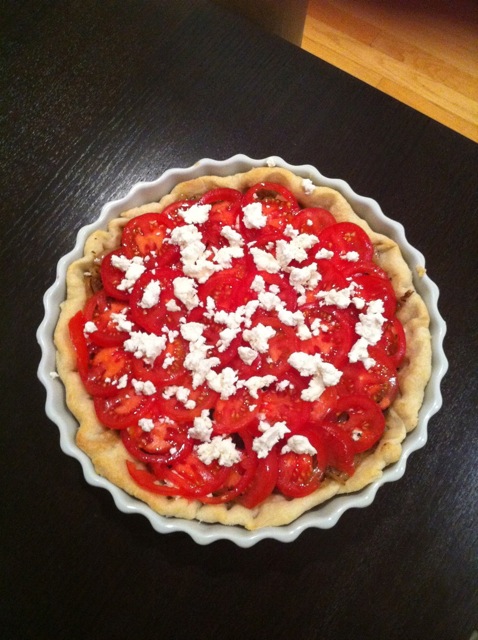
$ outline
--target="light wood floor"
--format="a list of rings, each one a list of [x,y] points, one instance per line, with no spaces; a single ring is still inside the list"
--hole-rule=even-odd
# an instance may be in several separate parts
[[[302,48],[349,73],[478,143],[478,0],[310,0],[302,44]]]

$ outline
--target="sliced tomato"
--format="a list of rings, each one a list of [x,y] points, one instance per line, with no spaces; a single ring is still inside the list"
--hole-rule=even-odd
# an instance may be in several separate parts
[[[211,389],[206,385],[202,385],[192,390],[185,382],[182,386],[190,390],[187,400],[195,403],[193,407],[187,409],[186,403],[181,401],[174,395],[168,399],[161,397],[158,401],[163,414],[179,423],[188,423],[192,424],[193,418],[201,414],[202,410],[210,410],[215,406],[220,395]]]
[[[94,351],[90,351],[86,376],[82,379],[86,389],[92,396],[99,396],[108,397],[116,394],[118,385],[123,379],[127,381],[131,372],[131,355],[125,352],[121,346],[115,346],[111,347],[97,347]]]
[[[241,460],[232,466],[227,468],[229,472],[222,486],[218,489],[201,497],[201,501],[207,504],[221,504],[229,502],[235,499],[246,491],[252,482],[257,468],[258,460],[252,450],[252,438],[245,435],[243,438],[243,444]]]
[[[299,340],[294,327],[286,326],[276,317],[265,317],[258,315],[254,319],[252,330],[257,329],[261,326],[271,328],[275,333],[268,341],[268,350],[264,353],[260,353],[259,375],[263,376],[270,375],[274,375],[278,379],[282,379],[291,368],[288,362],[290,355],[294,352],[299,350]]]
[[[382,337],[376,346],[378,349],[382,349],[396,368],[400,367],[406,352],[406,338],[403,326],[396,316],[387,321],[382,327],[383,331]]]
[[[156,477],[160,478],[177,487],[178,487],[178,494],[191,499],[201,499],[201,497],[212,493],[221,489],[226,481],[230,471],[227,467],[221,466],[215,461],[208,465],[204,463],[198,458],[196,453],[193,450],[185,459],[181,460],[170,466],[160,465],[154,465],[153,469]]]
[[[93,322],[98,330],[89,333],[89,337],[94,344],[101,346],[111,346],[120,345],[127,339],[129,334],[119,328],[115,315],[122,315],[126,321],[132,322],[129,306],[123,301],[119,301],[108,296],[103,288],[88,299],[84,311],[86,321]]]
[[[303,310],[308,326],[312,333],[312,338],[301,341],[300,350],[310,354],[320,354],[323,359],[339,368],[347,359],[348,354],[356,338],[354,328],[357,321],[356,315],[347,309],[341,309],[331,306],[324,306],[315,309],[310,307]]]
[[[260,398],[258,414],[264,420],[270,424],[278,422],[285,421],[291,432],[297,432],[303,429],[309,422],[312,403],[302,400],[300,396],[301,392],[307,385],[307,381],[296,372],[292,368],[282,380],[274,384],[262,393]],[[282,389],[281,382],[289,382],[289,384]]]
[[[166,496],[179,496],[183,495],[181,489],[171,484],[172,483],[166,484],[162,482],[154,475],[146,469],[141,469],[136,466],[136,464],[129,460],[126,460],[126,464],[128,472],[133,480],[142,488],[154,494]]]
[[[184,367],[184,360],[188,353],[189,345],[177,331],[177,335],[172,341],[168,339],[166,347],[153,363],[147,363],[141,358],[134,358],[132,364],[133,374],[138,378],[142,380],[148,380],[152,382],[157,386],[166,386],[174,384],[181,385],[182,381],[187,378],[187,372]]]
[[[327,456],[325,446],[320,436],[316,433],[308,432],[303,433],[308,439],[317,452],[315,455],[304,454],[300,454],[293,452],[289,452],[279,455],[279,463],[278,470],[277,487],[284,496],[291,498],[299,498],[310,494],[318,488],[322,482],[327,464]]]
[[[275,293],[285,305],[287,310],[294,312],[297,308],[297,294],[296,292],[290,283],[288,278],[282,275],[276,274],[271,274],[265,271],[256,274],[263,278],[265,285],[265,293]],[[268,312],[269,316],[272,312]]]
[[[375,262],[364,261],[348,262],[344,260],[344,263],[342,267],[342,274],[347,278],[351,277],[353,278],[358,275],[369,275],[387,280],[389,280],[387,273],[379,266]]]
[[[350,435],[341,428],[336,422],[330,420],[324,422],[320,427],[324,441],[327,455],[327,465],[351,477],[355,471],[354,457],[355,459],[355,447]]]
[[[349,222],[339,222],[322,230],[319,235],[319,243],[314,247],[318,250],[324,248],[334,252],[332,259],[335,263],[341,265],[345,261],[340,257],[350,252],[357,252],[359,260],[371,262],[374,250],[372,242],[364,230],[356,224]]]
[[[145,213],[131,219],[125,226],[122,232],[122,238],[121,243],[127,256],[139,256],[144,257],[152,254],[155,258],[163,251],[163,242],[168,232],[173,226],[172,221],[162,213]]]
[[[213,298],[216,310],[235,311],[242,303],[245,296],[245,285],[243,280],[237,276],[235,269],[231,268],[220,271],[210,276],[207,281],[200,286],[198,291],[198,295],[201,302],[206,306],[207,298]]]
[[[385,418],[383,413],[376,403],[366,395],[361,394],[340,397],[334,407],[335,419],[336,425],[340,427],[350,437],[355,453],[363,452],[371,448],[382,437],[385,426]]]
[[[276,449],[272,449],[266,458],[258,459],[254,475],[250,484],[243,494],[237,498],[237,502],[248,509],[253,509],[265,500],[272,492],[276,486],[278,474],[278,455]]]
[[[170,419],[156,413],[151,418],[154,424],[152,430],[146,431],[138,424],[133,425],[121,431],[122,442],[129,453],[137,459],[145,463],[168,464],[184,458],[191,452],[193,445],[187,434],[187,429]]]
[[[355,275],[352,281],[357,285],[354,291],[354,295],[368,302],[376,300],[382,300],[384,305],[384,316],[391,319],[395,313],[397,305],[397,301],[395,293],[389,280],[373,275]]]
[[[174,202],[166,207],[162,212],[163,216],[167,219],[172,222],[174,226],[180,226],[184,224],[184,219],[180,212],[188,209],[192,205],[197,203],[197,199],[192,198],[190,199],[182,199],[178,201]]]
[[[240,431],[257,421],[259,401],[251,396],[247,389],[241,388],[234,395],[227,399],[218,399],[214,409],[214,428],[217,433],[222,434],[227,434]]]
[[[315,287],[306,290],[300,305],[300,309],[309,307],[316,308],[321,301],[317,298],[318,292],[329,291],[333,289],[339,290],[347,288],[350,284],[345,278],[340,270],[335,263],[328,259],[323,259],[315,260],[315,258],[311,258],[304,263],[304,267],[312,262],[317,262],[317,270],[320,276],[320,280]],[[315,256],[315,252],[311,255]]]
[[[202,226],[203,240],[207,246],[212,246],[216,247],[229,246],[229,241],[222,235],[222,231],[225,226],[229,226],[235,230],[239,228],[238,222],[240,214],[240,203],[242,196],[241,192],[237,190],[228,188],[217,188],[207,192],[199,199],[199,204],[207,204],[211,205],[207,222]]]
[[[86,320],[83,311],[79,311],[69,320],[69,333],[72,344],[75,351],[78,371],[82,379],[85,379],[87,374],[89,358],[89,353],[86,338],[84,334],[84,329]]]
[[[94,396],[94,405],[96,413],[100,422],[105,426],[112,429],[123,429],[129,426],[137,424],[139,419],[147,417],[149,410],[154,402],[152,397],[141,395],[137,395],[132,387],[129,386],[116,393],[116,395],[107,397]]]
[[[146,331],[159,335],[164,326],[174,327],[178,326],[181,312],[168,309],[167,304],[172,301],[180,308],[185,308],[174,296],[173,280],[182,275],[181,271],[167,267],[144,272],[136,282],[132,290],[130,298],[131,316],[136,323]],[[148,289],[155,286],[159,287],[159,297],[157,301],[147,300]]]
[[[125,283],[125,271],[113,265],[115,258],[125,258],[130,259],[130,257],[125,255],[123,247],[110,252],[104,256],[101,262],[100,271],[102,283],[107,295],[119,300],[128,301],[130,296],[130,292]],[[141,259],[137,255],[136,259]]]
[[[378,405],[382,411],[389,407],[395,398],[398,392],[398,385],[396,369],[393,363],[382,350],[375,347],[368,347],[369,356],[375,360],[375,364],[367,370],[362,362],[353,363],[349,363],[343,367],[343,374],[340,382],[340,386],[345,389],[347,393],[360,394],[366,395]]]
[[[292,226],[302,234],[307,234],[318,235],[323,229],[336,223],[336,220],[332,214],[327,209],[311,207],[303,209],[292,218],[291,221]]]
[[[269,233],[273,230],[281,232],[292,219],[292,215],[300,209],[299,203],[293,194],[281,184],[269,182],[262,182],[254,185],[247,190],[242,197],[241,204],[243,208],[248,205],[255,203],[260,202],[262,206],[262,214],[267,218],[266,229]],[[255,229],[248,229],[243,225],[243,234],[246,240],[252,240],[256,236],[260,236],[263,231]]]

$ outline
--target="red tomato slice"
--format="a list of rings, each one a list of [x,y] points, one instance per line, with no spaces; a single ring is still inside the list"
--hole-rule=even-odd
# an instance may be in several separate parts
[[[155,257],[161,253],[163,249],[163,242],[167,233],[173,226],[172,222],[162,213],[145,213],[131,219],[125,226],[122,233],[122,238],[121,242],[126,254],[130,257],[134,255],[144,257],[151,254]]]
[[[318,235],[323,229],[336,223],[336,220],[330,212],[322,208],[304,208],[292,218],[291,222],[292,226],[302,234],[307,234]]]
[[[138,425],[133,425],[121,431],[122,442],[129,453],[137,459],[145,463],[168,464],[183,459],[191,452],[193,445],[187,434],[187,429],[168,418],[153,414],[154,428],[150,431],[145,431]]]
[[[132,321],[129,307],[126,303],[107,296],[105,291],[102,289],[89,298],[85,306],[84,312],[86,321],[92,321],[98,329],[88,335],[93,343],[100,346],[108,346],[121,345],[128,337],[128,333],[119,329],[118,324],[113,318],[111,314],[123,314],[127,320]]]
[[[183,216],[178,212],[186,210],[192,205],[197,203],[197,200],[193,199],[182,199],[171,204],[164,209],[162,213],[165,218],[173,223],[173,226],[180,226],[185,224]]]
[[[260,361],[259,368],[259,375],[264,376],[269,375],[273,375],[280,379],[286,377],[286,372],[290,371],[291,367],[288,363],[288,359],[292,353],[299,350],[299,340],[294,327],[286,326],[276,317],[265,317],[260,315],[254,318],[253,329],[261,324],[274,330],[275,334],[268,341],[268,348],[267,352],[259,354]]]
[[[278,455],[276,450],[272,449],[267,457],[257,460],[257,465],[254,476],[249,486],[242,495],[237,498],[238,503],[247,508],[252,509],[264,501],[272,492],[276,486],[278,474]]]
[[[287,224],[291,221],[293,214],[300,210],[300,206],[297,200],[289,190],[282,185],[270,182],[261,182],[248,189],[244,194],[241,201],[241,206],[244,207],[250,204],[260,202],[262,206],[262,214],[266,217],[267,221],[265,228],[261,229],[248,229],[243,225],[242,231],[246,240],[253,240],[257,236],[261,236],[264,231],[269,232],[273,231],[282,232]]]
[[[252,424],[257,420],[259,401],[253,398],[247,389],[241,388],[234,395],[227,399],[218,399],[214,409],[214,431],[220,434],[227,434],[240,431]]]
[[[375,347],[368,347],[369,356],[375,360],[376,364],[367,370],[361,362],[353,363],[349,363],[343,367],[343,374],[339,384],[341,388],[345,389],[347,393],[354,394],[363,394],[367,396],[377,404],[381,410],[385,410],[395,398],[398,392],[398,384],[395,366],[382,350]]]
[[[300,350],[310,354],[318,353],[326,361],[341,369],[342,364],[348,360],[348,354],[356,338],[354,327],[357,321],[357,315],[347,309],[340,309],[330,306],[304,309],[307,325],[315,335],[311,338],[301,342]]]
[[[348,262],[344,260],[344,263],[342,267],[342,274],[347,278],[351,277],[353,278],[358,275],[369,275],[387,280],[389,280],[387,273],[383,269],[373,262],[364,261]]]
[[[359,260],[372,262],[374,249],[371,241],[365,231],[356,224],[348,222],[339,222],[322,230],[319,236],[319,243],[314,247],[318,250],[324,248],[334,252],[333,261],[340,266],[344,261],[340,256],[352,251],[358,253]]]
[[[172,342],[168,340],[167,345],[163,352],[156,358],[153,364],[148,364],[141,358],[134,358],[132,362],[133,375],[141,380],[148,380],[152,382],[157,386],[180,385],[183,380],[187,378],[187,373],[184,367],[184,361],[189,349],[189,345],[179,333]]]
[[[325,445],[327,454],[327,465],[350,476],[354,475],[355,469],[354,463],[355,451],[355,447],[353,442],[349,435],[336,422],[326,421],[321,424],[320,428]]]
[[[221,489],[229,476],[230,471],[227,467],[221,466],[215,461],[208,465],[204,464],[193,451],[186,458],[174,464],[174,466],[154,465],[154,472],[156,476],[178,487],[178,493],[191,499],[195,498],[200,499],[204,496],[212,493]]]
[[[128,472],[133,480],[142,488],[154,494],[166,496],[179,496],[183,495],[181,489],[171,484],[165,484],[160,482],[157,477],[147,470],[138,468],[134,463],[129,460],[126,460],[126,464]]]
[[[381,339],[376,346],[379,349],[383,350],[395,367],[399,368],[405,356],[406,350],[406,338],[403,326],[396,316],[387,321],[383,326],[383,334]]]
[[[201,501],[207,504],[218,504],[230,502],[246,491],[252,482],[257,468],[258,460],[252,450],[252,438],[243,436],[244,444],[241,460],[237,463],[228,469],[229,472],[222,486],[217,490],[202,496]]]
[[[178,270],[167,267],[162,268],[147,271],[141,275],[134,285],[130,298],[131,316],[138,325],[147,331],[158,335],[161,333],[164,326],[177,327],[179,323],[181,312],[177,311],[169,311],[166,306],[168,302],[172,301],[182,308],[183,304],[174,297],[173,280],[177,277],[181,276],[182,272]],[[145,297],[150,287],[154,286],[155,284],[159,284],[159,298],[157,302],[147,307]]]
[[[235,311],[242,303],[245,293],[245,282],[238,277],[236,277],[234,269],[225,269],[210,276],[207,281],[200,286],[198,292],[199,299],[205,307],[208,296],[214,300],[216,310]]]
[[[125,277],[125,272],[118,268],[113,266],[112,262],[115,256],[119,257],[122,256],[126,257],[122,247],[111,252],[104,256],[101,262],[100,273],[103,286],[107,295],[116,299],[123,301],[129,301],[129,291],[123,288],[118,288],[123,286],[122,283]]]
[[[138,423],[138,420],[148,416],[148,413],[154,402],[152,397],[137,395],[132,387],[128,386],[117,393],[116,395],[107,397],[94,397],[94,405],[96,413],[100,422],[105,426],[112,429],[123,429]]]
[[[285,421],[289,429],[293,432],[297,432],[304,428],[304,425],[308,424],[312,407],[312,403],[304,401],[300,398],[300,393],[307,385],[308,381],[293,370],[291,369],[283,379],[288,381],[292,384],[281,390],[276,388],[278,383],[273,385],[268,389],[263,392],[260,398],[258,414],[267,422],[271,424],[278,422]]]
[[[131,356],[125,352],[121,346],[115,346],[111,347],[97,347],[90,355],[86,376],[83,380],[86,389],[92,396],[101,396],[106,397],[114,395],[118,392],[117,385],[124,376],[129,377],[131,370]]]
[[[317,451],[316,455],[302,454],[291,452],[279,455],[279,462],[277,483],[277,487],[284,496],[292,498],[299,498],[310,494],[318,488],[322,482],[327,464],[327,456],[325,447],[321,438],[317,433],[307,432],[303,432]]]
[[[229,246],[229,241],[221,234],[223,227],[228,226],[236,230],[239,230],[240,203],[242,196],[241,192],[234,189],[226,188],[218,188],[209,191],[200,198],[199,204],[211,204],[211,209],[209,212],[208,219],[201,229],[203,233],[203,240],[207,246],[212,246],[216,247]]]
[[[354,291],[354,295],[365,300],[367,302],[374,300],[382,300],[384,304],[384,316],[391,319],[395,313],[397,305],[397,301],[395,293],[389,280],[372,275],[356,275],[353,279],[357,286]]]
[[[157,400],[161,411],[164,415],[179,423],[188,423],[192,425],[193,418],[201,414],[202,410],[209,410],[214,408],[219,398],[219,394],[211,389],[206,385],[202,385],[195,389],[191,389],[185,382],[182,386],[189,388],[188,401],[193,401],[196,405],[191,409],[186,408],[185,403],[180,401],[174,396],[168,399],[161,397]]]
[[[336,424],[350,437],[355,453],[363,452],[371,448],[382,437],[385,426],[385,418],[383,413],[376,403],[367,396],[357,394],[339,398],[335,406],[334,411],[336,418]]]

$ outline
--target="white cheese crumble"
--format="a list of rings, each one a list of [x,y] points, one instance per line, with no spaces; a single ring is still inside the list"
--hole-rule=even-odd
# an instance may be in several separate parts
[[[259,202],[255,202],[244,206],[242,209],[243,213],[243,220],[244,224],[247,229],[257,229],[262,228],[266,225],[267,221],[266,217],[262,211],[262,204]]]
[[[281,453],[284,454],[289,452],[293,452],[300,455],[305,454],[313,456],[313,455],[317,454],[317,451],[310,442],[306,436],[296,434],[292,436],[288,439],[287,444],[282,447]]]
[[[86,336],[98,330],[96,325],[95,323],[91,321],[87,321],[84,326],[83,332],[85,336]]]
[[[224,226],[221,230],[220,235],[227,239],[231,247],[235,246],[239,247],[243,246],[244,242],[242,235],[237,231],[230,226]]]
[[[178,212],[187,224],[202,224],[206,222],[209,217],[209,213],[212,207],[210,204],[203,204],[195,203],[187,209],[180,209]]]
[[[124,272],[124,277],[121,282],[117,287],[118,290],[130,293],[134,285],[141,275],[145,272],[146,268],[143,260],[140,256],[136,256],[130,259],[122,255],[112,255],[111,262],[112,266]]]
[[[277,334],[276,332],[272,327],[258,323],[254,328],[244,330],[243,334],[243,339],[251,345],[251,347],[260,353],[266,353],[268,350],[268,341]]]
[[[247,365],[251,365],[254,360],[258,357],[258,352],[254,349],[249,347],[241,346],[238,349],[238,354],[242,361]]]
[[[154,384],[150,381],[144,381],[140,380],[132,379],[132,384],[134,388],[136,394],[149,396],[155,394],[157,390]]]
[[[236,371],[230,367],[225,367],[220,373],[210,370],[207,375],[206,378],[209,387],[220,394],[221,399],[226,399],[235,394],[237,390],[236,385],[238,381],[237,371]]]
[[[340,258],[347,261],[353,262],[357,262],[359,259],[359,253],[355,251],[350,251],[348,252],[340,255]]]
[[[254,262],[256,266],[259,271],[265,271],[272,274],[277,273],[281,270],[281,266],[277,259],[271,254],[263,250],[253,246],[250,250],[250,254],[252,255]]]
[[[201,415],[194,418],[193,425],[188,431],[188,436],[195,439],[199,440],[202,442],[210,442],[213,430],[213,423],[209,415],[209,410],[202,410]]]
[[[159,301],[160,297],[161,289],[160,282],[156,280],[151,280],[147,285],[144,290],[142,298],[139,303],[140,308],[149,309],[157,305]]]
[[[254,438],[252,446],[253,450],[257,453],[257,458],[265,458],[276,444],[284,437],[286,433],[291,433],[285,422],[277,422],[272,425],[263,420],[259,422],[259,429],[262,433],[261,436]]]
[[[316,253],[315,258],[318,259],[330,259],[334,256],[334,252],[326,249],[322,248]]]
[[[253,398],[258,399],[258,391],[269,386],[277,380],[276,376],[271,375],[267,375],[262,377],[258,376],[252,376],[251,378],[244,380],[240,380],[237,385],[237,388],[246,387]]]
[[[306,195],[308,195],[312,194],[315,189],[315,186],[311,180],[307,178],[305,178],[304,180],[303,178],[301,185],[303,190]]]
[[[278,240],[276,243],[276,258],[280,265],[283,269],[287,268],[290,263],[294,260],[298,262],[302,262],[308,257],[307,250],[313,247],[318,241],[317,236],[310,234],[300,234],[289,241],[284,240]]]
[[[134,356],[139,359],[142,358],[147,364],[152,364],[154,361],[166,347],[166,336],[160,336],[139,331],[134,331],[130,333],[130,337],[124,342],[124,349],[129,352],[133,353]]]
[[[143,418],[138,421],[138,423],[139,427],[145,432],[151,432],[154,428],[154,422],[152,419],[148,418]]]
[[[199,299],[197,293],[197,286],[195,281],[189,277],[178,277],[173,280],[174,296],[183,303],[189,311],[199,305]]]
[[[315,402],[321,395],[327,386],[335,386],[341,379],[342,373],[330,363],[324,362],[319,354],[312,355],[302,352],[293,352],[287,362],[294,368],[298,370],[301,376],[310,377],[309,386],[301,392],[301,398],[305,401]]]
[[[221,466],[230,467],[237,463],[241,460],[242,454],[236,447],[231,438],[224,438],[221,436],[215,436],[208,442],[204,442],[196,447],[196,451],[199,458],[204,464],[209,465],[216,459]]]

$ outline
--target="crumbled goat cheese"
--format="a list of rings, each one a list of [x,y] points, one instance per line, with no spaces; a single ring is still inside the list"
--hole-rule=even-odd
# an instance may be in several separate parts
[[[305,178],[304,180],[303,178],[301,185],[303,190],[306,195],[308,195],[312,194],[315,189],[315,186],[311,180],[307,178]]]
[[[247,205],[242,208],[243,214],[243,221],[246,228],[251,229],[257,229],[262,228],[266,225],[267,221],[266,217],[262,211],[262,204],[259,202],[255,202]]]
[[[132,384],[134,388],[136,394],[149,396],[155,394],[157,390],[154,384],[150,381],[144,381],[140,380],[132,379]]]
[[[241,247],[237,246],[230,246],[228,247],[223,247],[215,251],[214,260],[218,264],[221,269],[230,268],[232,265],[232,258],[240,258],[244,256],[244,251]]]
[[[186,277],[178,277],[173,280],[174,295],[178,299],[185,305],[188,311],[198,306],[199,304],[199,299],[197,293],[197,287],[196,283],[192,278]]]
[[[231,247],[238,246],[238,247],[243,246],[244,242],[242,235],[237,231],[230,226],[224,226],[221,230],[220,235],[227,239]]]
[[[195,439],[199,440],[203,442],[210,442],[213,430],[213,425],[212,421],[209,416],[209,410],[202,410],[201,415],[194,418],[193,425],[188,431],[188,436]]]
[[[330,363],[324,362],[319,354],[312,355],[302,352],[293,352],[287,362],[294,368],[298,370],[301,376],[310,377],[309,386],[301,392],[301,398],[305,401],[313,402],[318,399],[327,386],[335,386],[340,380],[342,376],[342,372],[337,369]]]
[[[254,247],[249,249],[252,256],[256,266],[259,271],[265,271],[272,274],[277,273],[282,269],[280,264],[273,255],[261,249]]]
[[[236,371],[230,367],[225,367],[219,374],[212,370],[208,372],[206,379],[209,387],[220,394],[221,399],[226,399],[237,392],[236,384],[238,380],[237,371]]]
[[[237,463],[241,460],[241,452],[236,447],[231,438],[224,438],[221,436],[215,436],[208,442],[204,442],[196,447],[196,451],[199,458],[204,464],[209,465],[214,461],[217,460],[220,466],[230,467]]]
[[[251,365],[254,360],[259,356],[258,352],[250,347],[240,346],[238,349],[238,354],[242,361],[247,365]]]
[[[149,309],[157,305],[159,301],[160,297],[161,289],[160,282],[156,280],[151,280],[147,285],[144,290],[142,298],[139,303],[140,308]]]
[[[208,220],[210,211],[212,206],[208,204],[203,204],[195,203],[185,210],[181,209],[178,212],[187,224],[203,224]]]
[[[265,291],[265,282],[263,277],[259,275],[256,275],[253,280],[251,284],[251,290],[252,290],[257,293],[261,293]]]
[[[357,262],[359,259],[359,253],[355,251],[350,251],[348,252],[340,255],[340,258],[351,262]]]
[[[153,430],[154,428],[154,422],[152,419],[148,418],[143,418],[138,421],[138,424],[140,427],[144,432],[149,432]]]
[[[166,347],[166,337],[139,331],[134,331],[130,333],[130,337],[124,342],[124,349],[129,352],[133,353],[135,357],[139,359],[142,358],[147,364],[152,364],[154,361]]]
[[[289,452],[293,452],[300,455],[307,454],[312,456],[317,454],[317,451],[310,442],[306,436],[300,435],[292,435],[288,440],[286,445],[282,448],[281,453],[284,454]]]
[[[126,314],[124,311],[117,313],[111,313],[111,319],[116,325],[119,331],[123,331],[129,333],[133,330],[133,323],[127,319]]]
[[[268,349],[268,342],[272,337],[276,335],[276,331],[272,327],[258,323],[254,328],[244,330],[243,335],[244,340],[250,343],[251,347],[260,353],[266,353]]]
[[[195,342],[201,337],[203,332],[206,326],[198,322],[190,322],[182,324],[180,328],[180,332],[182,336],[186,341],[191,342]]]
[[[318,259],[330,259],[334,256],[334,252],[326,249],[322,248],[316,253],[315,258]]]
[[[127,387],[128,382],[128,376],[129,375],[125,374],[118,380],[116,387],[120,390]]]
[[[143,260],[140,256],[136,256],[130,259],[121,255],[113,255],[111,261],[112,266],[124,272],[124,277],[121,282],[117,287],[118,290],[130,293],[134,285],[141,275],[145,272],[146,268]]]
[[[246,387],[253,398],[258,399],[258,392],[259,390],[267,387],[277,380],[276,376],[271,375],[267,375],[262,377],[258,376],[254,376],[246,380],[240,380],[237,385],[237,388]]]
[[[309,234],[300,234],[289,241],[284,240],[278,240],[276,243],[276,258],[282,268],[284,269],[288,267],[289,263],[293,261],[302,262],[308,257],[307,250],[314,246],[318,241],[317,236]]]
[[[98,330],[96,325],[95,323],[91,321],[87,321],[84,326],[84,327],[83,331],[85,336]]]
[[[306,289],[312,289],[316,287],[318,283],[322,278],[321,274],[317,270],[317,265],[313,263],[302,268],[292,268],[289,275],[289,281],[292,287],[299,293],[304,293]]]
[[[253,450],[257,453],[257,458],[266,458],[269,453],[274,446],[276,444],[284,437],[286,433],[291,433],[285,422],[277,422],[271,425],[265,421],[260,421],[259,426],[259,430],[262,432],[261,436],[254,438],[252,446]]]
[[[337,289],[333,288],[327,291],[321,291],[316,294],[317,298],[322,300],[327,305],[334,305],[341,309],[347,308],[353,301],[352,299],[354,290],[356,286],[353,281],[348,287],[341,289]]]
[[[277,160],[273,157],[275,156],[272,156],[266,159],[266,165],[271,168],[275,167],[277,166],[276,161]]]

